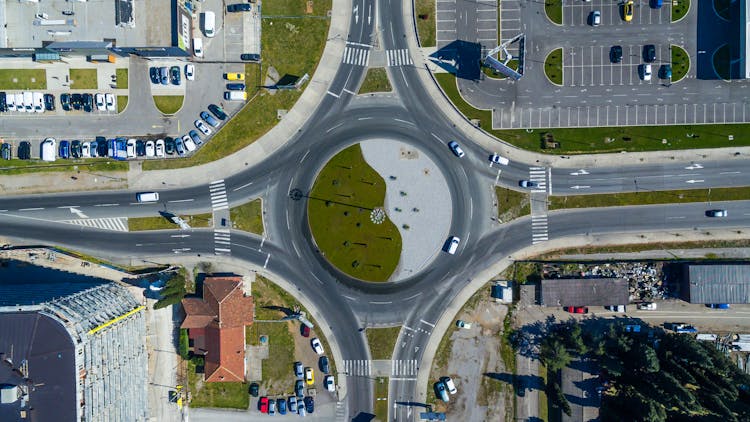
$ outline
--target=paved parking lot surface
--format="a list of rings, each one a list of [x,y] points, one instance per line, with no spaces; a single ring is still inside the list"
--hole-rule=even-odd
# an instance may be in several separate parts
[[[590,14],[597,9],[601,14],[601,23],[600,27],[608,28],[613,26],[628,25],[638,25],[669,24],[671,21],[671,9],[666,1],[664,6],[658,9],[652,9],[648,4],[647,0],[634,2],[633,16],[631,21],[627,22],[623,20],[622,7],[619,1],[595,0],[588,2],[581,0],[577,0],[570,4],[563,4],[563,26],[569,26],[569,27],[590,25]]]
[[[600,45],[596,46],[574,47],[564,49],[563,62],[564,86],[616,86],[654,84],[667,83],[658,77],[658,70],[660,66],[671,62],[671,54],[668,46],[656,44],[656,58],[652,63],[652,77],[650,81],[642,80],[639,74],[638,66],[645,63],[642,57],[643,45],[622,45],[622,61],[618,63],[610,63],[610,52],[611,46]]]
[[[474,1],[464,0],[437,0],[437,17],[436,21],[437,29],[437,45],[438,49],[449,47],[458,40],[465,42],[479,43],[486,50],[494,48],[497,44],[497,29],[498,8],[496,0],[478,0]]]

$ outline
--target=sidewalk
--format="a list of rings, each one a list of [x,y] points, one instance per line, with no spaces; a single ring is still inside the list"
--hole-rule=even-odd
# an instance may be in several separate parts
[[[161,188],[165,179],[182,186],[194,185],[196,179],[193,175],[200,174],[201,183],[212,180],[218,180],[240,172],[248,167],[259,163],[294,137],[321,103],[338,70],[346,45],[344,34],[348,31],[351,14],[351,0],[333,0],[331,18],[327,42],[317,68],[302,95],[283,120],[262,137],[243,149],[229,156],[203,165],[179,169],[130,172],[128,181],[130,189],[139,190]]]

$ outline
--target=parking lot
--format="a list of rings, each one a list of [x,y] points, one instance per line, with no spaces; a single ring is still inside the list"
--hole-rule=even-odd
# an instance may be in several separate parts
[[[590,16],[593,11],[600,11],[601,15],[601,27],[606,28],[606,27],[626,25],[648,25],[669,24],[671,21],[671,9],[666,1],[664,6],[658,9],[650,8],[647,0],[634,2],[633,16],[631,22],[626,22],[623,18],[623,8],[620,2],[616,2],[603,0],[595,0],[588,2],[581,0],[577,0],[570,4],[563,4],[563,25],[573,27],[590,25]]]
[[[437,48],[441,49],[458,40],[479,43],[486,50],[494,48],[497,44],[498,7],[496,0],[481,0],[474,2],[458,2],[454,0],[437,0],[437,17],[436,21],[437,29]],[[458,19],[459,15],[466,16],[465,20]]]
[[[649,43],[655,45],[656,51],[656,57],[652,64],[652,76],[650,81],[645,81],[639,76],[638,66],[644,63],[643,56],[643,45],[622,45],[622,61],[618,63],[611,63],[610,58],[611,46],[601,45],[597,46],[575,47],[564,49],[563,60],[563,85],[568,86],[616,86],[654,84],[664,83],[666,80],[659,80],[658,71],[661,64],[667,64],[671,62],[671,54],[668,45],[661,45],[654,43]]]

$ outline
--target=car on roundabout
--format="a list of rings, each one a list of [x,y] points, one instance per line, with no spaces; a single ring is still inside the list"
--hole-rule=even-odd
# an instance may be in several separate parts
[[[448,144],[449,147],[454,154],[455,155],[460,158],[464,157],[465,153],[464,152],[460,146],[456,141],[450,141]]]

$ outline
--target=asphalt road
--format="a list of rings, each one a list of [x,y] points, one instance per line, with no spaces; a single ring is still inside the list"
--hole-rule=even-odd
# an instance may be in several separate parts
[[[432,329],[450,302],[487,266],[532,244],[529,217],[495,227],[489,187],[496,182],[516,188],[518,180],[528,178],[533,163],[513,163],[505,168],[489,167],[488,152],[465,140],[469,138],[452,126],[422,87],[418,72],[427,71],[408,64],[387,67],[398,100],[365,102],[351,100],[367,68],[343,61],[325,99],[297,136],[258,165],[224,179],[230,206],[261,195],[265,199],[267,239],[237,231],[231,231],[231,256],[291,281],[324,315],[345,360],[370,360],[366,339],[359,330],[365,322],[370,325],[402,324],[416,333],[399,339],[393,360],[421,360]],[[331,267],[318,253],[306,222],[307,198],[293,200],[289,194],[294,188],[309,194],[316,172],[339,150],[355,142],[372,138],[390,138],[413,144],[443,169],[451,193],[454,219],[449,230],[463,239],[456,255],[442,254],[423,271],[399,283],[369,284],[352,279]],[[211,210],[209,182],[196,175],[197,186],[177,188],[166,179],[157,204],[136,204],[134,192],[99,192],[0,198],[0,235],[31,242],[65,246],[106,258],[121,259],[190,255],[213,256],[213,229],[120,233],[57,223],[79,213],[92,217],[156,215],[162,209],[183,214]],[[706,219],[704,204],[688,204],[549,212],[549,238],[640,232],[664,232],[687,229],[746,228],[750,222],[750,201],[714,205],[729,209],[729,218]],[[617,192],[643,189],[747,185],[742,163],[726,160],[579,169],[551,169],[548,184],[553,193]],[[373,2],[355,2],[346,47],[369,48],[376,23],[380,31],[380,43],[387,52],[408,48],[404,35],[413,25],[401,15],[401,2],[382,3],[375,23]],[[347,410],[350,418],[373,412],[373,387],[369,377],[348,376]],[[392,381],[390,394],[393,404],[414,399],[422,387],[409,377]],[[451,154],[446,144],[450,139],[460,139],[467,156],[460,159]],[[398,420],[413,420],[417,414],[396,405]]]

